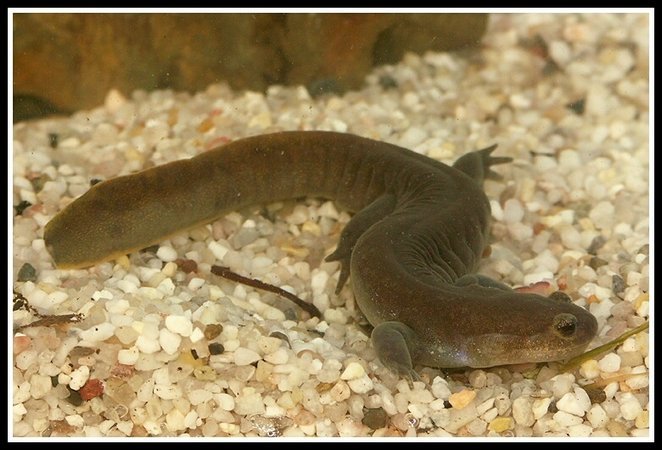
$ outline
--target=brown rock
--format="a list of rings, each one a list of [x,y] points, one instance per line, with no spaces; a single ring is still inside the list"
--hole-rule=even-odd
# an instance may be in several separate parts
[[[151,90],[168,88],[193,92],[204,89],[210,84],[225,81],[235,89],[263,90],[271,84],[305,84],[313,95],[330,91],[339,92],[359,87],[368,71],[375,65],[397,62],[406,51],[421,53],[428,50],[445,51],[479,44],[487,24],[487,14],[129,14],[67,13],[59,14],[21,13],[13,15],[14,46],[13,63],[15,119],[95,107],[101,104],[108,91],[114,87],[126,95],[137,89]]]

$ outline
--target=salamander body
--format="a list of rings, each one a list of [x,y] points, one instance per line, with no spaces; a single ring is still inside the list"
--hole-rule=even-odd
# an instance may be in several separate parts
[[[511,161],[507,158],[491,156],[493,147],[464,155],[450,166],[397,146],[349,134],[311,131],[297,131],[261,135],[238,140],[200,155],[102,182],[68,205],[46,225],[44,236],[47,248],[59,268],[83,268],[155,244],[176,233],[212,221],[237,208],[291,198],[313,196],[333,199],[355,214],[343,231],[337,249],[326,259],[341,261],[340,289],[351,274],[353,291],[360,308],[374,328],[371,339],[381,363],[400,374],[415,377],[414,363],[438,367],[486,367],[527,362],[543,362],[571,358],[584,350],[598,331],[596,318],[561,294],[548,297],[518,292],[492,279],[474,273],[488,242],[491,208],[482,188],[483,179],[496,176],[489,166]]]

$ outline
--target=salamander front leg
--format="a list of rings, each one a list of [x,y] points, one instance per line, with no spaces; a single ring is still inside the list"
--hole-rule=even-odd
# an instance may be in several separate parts
[[[343,230],[336,250],[325,258],[326,261],[340,261],[341,265],[341,271],[335,291],[338,295],[348,278],[350,273],[350,258],[354,247],[359,237],[373,225],[392,212],[395,206],[395,197],[390,194],[385,194],[376,199],[372,203],[356,213],[350,220]]]
[[[372,342],[380,362],[388,369],[400,376],[404,376],[412,381],[418,381],[420,378],[413,368],[412,359],[412,353],[417,347],[417,337],[413,330],[401,322],[389,321],[380,324],[374,328],[371,337]]]

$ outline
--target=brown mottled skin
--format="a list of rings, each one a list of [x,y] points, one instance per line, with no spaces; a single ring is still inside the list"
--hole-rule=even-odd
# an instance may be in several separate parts
[[[77,268],[96,264],[159,242],[180,231],[215,220],[227,212],[244,206],[309,195],[334,199],[344,207],[357,212],[342,233],[338,249],[326,259],[342,262],[339,290],[351,272],[352,285],[359,307],[373,326],[372,341],[382,364],[404,376],[416,377],[412,363],[441,367],[485,367],[508,364],[562,360],[582,353],[597,332],[597,321],[591,314],[561,297],[519,293],[496,281],[473,273],[488,242],[490,207],[481,185],[485,177],[497,177],[489,167],[511,159],[489,156],[494,147],[463,155],[452,167],[394,145],[347,134],[329,132],[297,131],[262,135],[238,140],[190,159],[181,160],[97,184],[53,218],[45,227],[44,240],[58,268]]]

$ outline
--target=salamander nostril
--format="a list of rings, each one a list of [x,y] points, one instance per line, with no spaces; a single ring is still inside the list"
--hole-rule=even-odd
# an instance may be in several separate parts
[[[576,317],[574,315],[567,313],[562,313],[555,316],[554,321],[554,329],[563,337],[570,337],[574,335],[576,331],[578,322]]]

